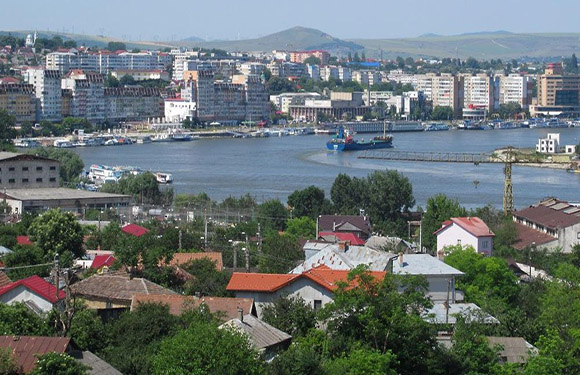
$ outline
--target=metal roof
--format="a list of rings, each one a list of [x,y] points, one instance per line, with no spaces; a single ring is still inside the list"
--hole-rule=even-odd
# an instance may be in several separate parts
[[[220,328],[225,327],[231,327],[240,331],[248,336],[253,346],[260,350],[265,350],[270,347],[277,345],[286,341],[291,340],[292,336],[264,322],[250,314],[243,315],[243,321],[238,318],[232,319],[220,326]]]
[[[87,366],[91,368],[88,372],[88,374],[95,375],[122,375],[122,373],[100,358],[91,352],[89,351],[80,351],[76,350],[69,353],[73,358]]]
[[[344,251],[340,250],[338,244],[332,244],[325,247],[317,253],[293,269],[290,273],[295,274],[299,274],[305,271],[319,266],[324,265],[334,270],[349,270],[359,265],[363,264],[368,265],[371,271],[385,271],[390,260],[394,254],[374,250],[365,246],[350,246]]]
[[[99,192],[93,192],[85,190],[80,190],[64,188],[35,188],[33,189],[6,189],[6,197],[18,200],[48,200],[71,199],[107,198],[131,198],[127,195],[105,193]]]
[[[70,342],[70,338],[66,337],[54,337],[32,336],[0,336],[0,348],[9,348],[11,351],[18,365],[22,369],[23,373],[29,373],[35,366],[37,360],[37,356],[51,352],[63,353],[66,352]]]
[[[453,275],[460,276],[464,273],[452,267],[432,256],[428,254],[403,254],[403,263],[399,264],[398,260],[393,260],[393,273],[396,274],[422,275],[426,276],[441,275]]]
[[[435,324],[455,324],[457,320],[457,316],[463,316],[468,323],[482,321],[488,324],[499,324],[499,321],[494,317],[485,312],[475,304],[471,303],[450,303],[448,312],[445,303],[438,303],[424,313],[423,316],[427,322]]]

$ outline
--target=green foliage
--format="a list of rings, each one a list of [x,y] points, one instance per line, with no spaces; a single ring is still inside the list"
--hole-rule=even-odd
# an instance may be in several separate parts
[[[134,78],[130,75],[123,75],[119,81],[119,82],[121,86],[132,85],[133,85],[136,83]]]
[[[9,144],[11,144],[12,139],[16,138],[16,131],[14,128],[16,121],[15,117],[11,115],[4,109],[0,109],[0,144],[4,147]]]
[[[209,207],[213,205],[213,202],[209,196],[205,193],[201,193],[197,195],[181,194],[176,194],[174,201],[174,207],[178,208],[193,207]]]
[[[396,356],[389,351],[382,353],[376,350],[368,349],[356,349],[345,355],[325,363],[326,375],[397,375],[396,367],[397,363]]]
[[[387,233],[403,235],[408,227],[402,213],[408,211],[415,203],[412,191],[412,186],[407,177],[394,170],[387,171],[376,171],[364,178],[352,178],[344,174],[337,176],[331,188],[331,197],[335,207],[341,214],[358,214],[360,209],[364,210],[366,214],[370,216],[371,221],[375,227]]]
[[[512,119],[522,112],[522,108],[520,104],[513,102],[512,102],[504,104],[500,104],[498,112],[499,116],[503,119]]]
[[[8,348],[0,348],[0,375],[17,375],[20,373],[18,364],[12,354],[12,351]]]
[[[307,58],[303,61],[303,64],[308,65],[319,65],[321,64],[321,60],[318,58],[314,56],[311,56]]]
[[[23,304],[17,303],[9,305],[0,302],[0,335],[33,336],[41,336],[49,334],[48,326],[45,321],[35,314]]]
[[[71,133],[75,130],[82,129],[88,132],[92,131],[93,125],[85,118],[67,117],[62,121],[61,125],[66,131]]]
[[[163,192],[159,189],[159,185],[154,174],[150,172],[146,172],[146,173],[135,175],[130,174],[122,177],[117,183],[110,183],[104,184],[100,191],[104,192],[131,195],[136,202],[142,202],[145,204],[167,204],[172,201],[173,196],[173,192],[170,188]]]
[[[286,79],[275,76],[271,76],[266,85],[270,94],[271,95],[275,95],[286,92],[294,92],[294,86],[291,81]]]
[[[452,108],[448,106],[435,106],[431,114],[431,120],[438,121],[448,120],[452,120],[454,117],[454,113]]]
[[[202,296],[215,296],[222,297],[229,296],[232,294],[226,291],[226,287],[232,275],[227,270],[217,271],[215,262],[207,258],[203,259],[195,260],[182,267],[194,277],[193,280],[188,281],[185,286],[186,294],[189,295],[194,295],[198,294]]]
[[[153,304],[141,304],[132,312],[126,312],[109,326],[111,337],[111,344],[102,352],[106,361],[125,375],[151,374],[151,362],[153,355],[157,352],[160,342],[165,338],[175,333],[178,329],[179,319],[169,313],[169,305]]]
[[[114,51],[123,50],[127,50],[125,43],[121,42],[109,42],[107,45],[107,50],[114,52]]]
[[[276,299],[272,304],[264,306],[262,313],[262,320],[286,333],[290,334],[295,339],[298,337],[304,336],[312,329],[316,328],[316,313],[311,306],[307,304],[301,297],[295,296],[283,296]]]
[[[61,184],[71,183],[77,180],[84,169],[84,163],[78,154],[73,151],[61,148],[43,147],[29,152],[36,155],[57,160],[60,162],[60,172]]]
[[[326,214],[331,212],[331,203],[325,198],[325,194],[323,190],[314,186],[310,186],[302,190],[295,190],[288,198],[288,204],[291,208],[292,213],[294,217],[300,217],[307,216],[315,220],[320,214]]]
[[[491,348],[487,339],[476,330],[472,324],[467,323],[460,317],[458,317],[454,333],[452,337],[453,346],[451,350],[451,354],[455,360],[458,367],[457,372],[461,374],[494,374],[499,370],[498,357],[499,348]]]
[[[74,314],[69,333],[74,343],[82,350],[87,350],[95,353],[100,351],[108,345],[109,338],[105,327],[99,316],[97,315],[96,310],[82,309]]]
[[[107,76],[104,83],[105,87],[120,87],[120,83],[118,79],[109,72],[107,75]]]
[[[300,238],[311,239],[316,238],[316,222],[309,217],[305,216],[300,218],[289,219],[286,224],[286,229],[285,233],[292,236],[296,238]]]
[[[325,375],[326,372],[322,364],[322,359],[319,353],[317,353],[311,345],[298,345],[293,343],[289,349],[275,357],[268,369],[271,375]]]
[[[515,275],[509,268],[505,260],[497,257],[486,257],[478,253],[470,246],[463,248],[459,245],[452,247],[448,247],[444,250],[451,252],[445,258],[445,263],[465,273],[458,281],[457,288],[465,292],[465,297],[467,302],[472,302],[483,308],[491,304],[498,303],[506,305],[510,305],[516,300],[518,292],[517,280]]]
[[[2,262],[8,267],[30,266],[32,265],[48,263],[43,251],[36,246],[17,246],[12,248],[13,252],[3,257]],[[27,268],[11,269],[7,270],[7,275],[14,281],[28,277],[33,275],[37,275],[43,277],[48,276],[50,271],[50,265],[46,266],[28,267]]]
[[[251,375],[264,374],[263,365],[257,360],[258,354],[245,337],[233,329],[221,329],[212,324],[206,323],[194,324],[163,341],[159,350],[152,360],[152,374],[182,374],[211,375],[215,374],[234,375],[238,374]]]
[[[297,265],[300,261],[304,259],[304,254],[298,242],[293,236],[285,235],[286,234],[281,235],[275,231],[271,231],[264,237],[262,253],[259,256],[259,270],[263,273],[287,273]]]
[[[262,226],[263,230],[274,230],[279,231],[284,229],[288,213],[284,205],[280,201],[276,199],[272,199],[265,202],[260,205],[257,212],[258,216],[258,220]]]
[[[436,237],[433,233],[441,227],[443,222],[453,217],[463,217],[467,215],[467,211],[460,205],[458,201],[449,198],[443,194],[438,194],[428,199],[426,212],[423,216],[422,220],[423,246],[429,249],[436,250]]]
[[[67,354],[63,353],[50,352],[39,356],[34,369],[29,373],[32,375],[84,375],[88,373],[89,367],[76,360]]]
[[[82,228],[72,213],[60,211],[59,209],[51,209],[35,219],[29,229],[30,234],[37,247],[42,250],[45,259],[50,260],[58,253],[62,258],[68,257],[67,253],[75,257],[79,257],[84,254],[83,243],[83,232]]]

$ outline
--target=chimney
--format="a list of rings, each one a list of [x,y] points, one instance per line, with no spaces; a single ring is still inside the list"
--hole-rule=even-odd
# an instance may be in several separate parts
[[[441,250],[440,249],[437,253],[437,259],[441,261],[445,260],[444,259],[444,252]]]
[[[403,267],[404,263],[403,258],[403,254],[401,251],[398,255],[398,262],[400,267]]]
[[[237,309],[238,315],[238,319],[242,322],[243,322],[243,318],[244,314],[243,313],[243,309],[239,307]]]
[[[338,249],[339,251],[344,253],[345,252],[348,250],[348,242],[346,241],[339,241],[338,244]]]

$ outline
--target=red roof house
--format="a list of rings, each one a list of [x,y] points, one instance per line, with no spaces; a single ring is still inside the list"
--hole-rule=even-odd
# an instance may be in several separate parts
[[[111,255],[109,254],[107,255],[96,255],[93,260],[91,264],[90,268],[95,269],[100,269],[106,266],[107,267],[111,267],[116,259]]]
[[[66,337],[53,337],[31,336],[0,336],[0,348],[9,349],[11,353],[22,373],[29,373],[34,369],[39,355],[46,354],[52,352],[61,353],[65,353],[70,350],[70,338]]]
[[[223,266],[222,253],[218,252],[201,252],[197,253],[174,253],[172,259],[169,264],[172,266],[182,266],[192,261],[197,260],[204,259],[208,259],[214,262],[216,266],[216,270],[220,271],[223,270]]]
[[[21,236],[17,236],[16,240],[18,245],[34,245],[34,243],[30,240],[29,236],[25,236],[23,235]]]
[[[66,297],[65,291],[59,290],[56,287],[38,276],[34,275],[25,279],[19,280],[11,283],[0,288],[0,302],[8,304],[18,302],[24,303],[34,311],[39,312],[47,312],[53,309],[54,305]]]
[[[132,235],[138,237],[142,236],[149,232],[149,229],[147,229],[143,227],[136,224],[127,224],[121,229],[124,233]]]
[[[442,223],[442,227],[433,233],[437,236],[437,252],[443,254],[443,248],[447,246],[461,245],[462,246],[471,245],[477,252],[488,256],[492,254],[493,248],[493,238],[495,235],[489,228],[484,221],[477,217],[459,217],[448,220]]]
[[[323,239],[329,242],[336,242],[343,241],[348,242],[352,245],[359,246],[365,246],[365,241],[353,233],[339,232],[320,232],[318,237]]]
[[[260,318],[263,307],[281,296],[288,295],[298,296],[304,299],[306,303],[317,309],[332,301],[334,292],[339,287],[339,283],[344,282],[349,283],[347,279],[350,270],[333,270],[323,265],[298,274],[272,274],[250,273],[233,273],[226,289],[235,292],[237,298],[254,298],[257,314]],[[371,272],[375,279],[382,280],[387,272]],[[357,280],[350,281],[349,287],[357,286]]]

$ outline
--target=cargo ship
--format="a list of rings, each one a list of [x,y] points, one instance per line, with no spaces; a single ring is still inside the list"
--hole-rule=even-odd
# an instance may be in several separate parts
[[[327,142],[327,149],[333,151],[354,151],[374,149],[388,148],[392,147],[392,142],[393,138],[392,135],[387,135],[383,130],[383,135],[372,138],[368,140],[354,140],[351,134],[340,125],[337,134],[332,139]]]

